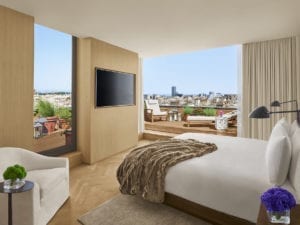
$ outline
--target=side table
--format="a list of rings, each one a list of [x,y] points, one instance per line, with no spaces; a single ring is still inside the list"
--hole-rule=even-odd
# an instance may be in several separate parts
[[[34,186],[33,182],[29,181],[26,181],[24,186],[20,187],[22,188],[9,190],[3,188],[4,183],[2,181],[0,184],[0,193],[4,193],[8,194],[8,225],[12,225],[13,224],[12,217],[12,194],[25,192],[29,191],[34,188],[32,187]]]
[[[274,223],[270,223],[268,219],[267,213],[265,207],[261,204],[257,220],[257,225],[274,225]],[[300,223],[300,205],[296,205],[296,207],[292,208],[290,214],[290,225],[299,225]]]

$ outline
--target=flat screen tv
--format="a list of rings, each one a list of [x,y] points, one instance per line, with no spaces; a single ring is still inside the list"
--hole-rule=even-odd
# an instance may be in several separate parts
[[[95,89],[96,99],[96,107],[101,107],[122,106],[135,105],[135,74],[126,73],[98,68],[96,68],[96,85]]]

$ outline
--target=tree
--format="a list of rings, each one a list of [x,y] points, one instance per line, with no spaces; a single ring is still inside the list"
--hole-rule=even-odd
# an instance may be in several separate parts
[[[50,117],[55,115],[54,105],[49,102],[50,101],[43,100],[39,100],[38,104],[37,105],[38,112],[40,116],[45,117]]]

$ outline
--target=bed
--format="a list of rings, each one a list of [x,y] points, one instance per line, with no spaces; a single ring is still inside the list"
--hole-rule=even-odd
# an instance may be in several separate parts
[[[208,220],[216,224],[228,224],[232,225],[247,224],[255,224],[260,206],[260,195],[275,184],[270,181],[273,172],[272,169],[277,170],[281,173],[285,170],[281,167],[285,164],[286,172],[282,181],[278,181],[282,187],[287,189],[296,197],[299,205],[300,181],[300,166],[298,162],[300,147],[300,128],[293,132],[292,139],[288,133],[290,128],[286,128],[286,136],[281,138],[282,134],[275,127],[283,129],[283,123],[278,122],[274,128],[269,142],[262,140],[194,133],[186,133],[175,137],[175,139],[193,139],[202,142],[210,142],[216,144],[218,150],[205,155],[180,162],[168,169],[165,178],[165,203],[192,214]],[[269,157],[267,153],[271,147],[274,148],[274,146],[281,146],[281,155],[276,156],[277,158],[272,158],[273,162],[286,156],[287,161],[279,166],[275,163],[270,166],[268,163]],[[274,142],[276,139],[285,141],[286,145],[280,145],[284,142]],[[275,143],[272,147],[271,143]]]
[[[165,191],[173,196],[181,198],[190,201],[217,211],[255,223],[256,221],[260,205],[260,195],[269,188],[273,186],[269,181],[266,164],[265,153],[268,142],[262,140],[222,136],[194,133],[186,133],[175,137],[179,139],[195,139],[204,142],[214,142],[218,147],[218,151],[200,157],[187,160],[169,168],[165,180]],[[282,187],[287,189],[296,195],[295,191],[288,178]]]
[[[200,204],[209,208],[253,222],[257,221],[256,220],[260,205],[259,196],[272,185],[268,182],[267,172],[264,158],[267,142],[261,140],[222,136],[194,133],[187,133],[174,137],[180,139],[194,139],[205,142],[214,142],[218,147],[218,151],[196,158],[191,159],[180,163],[174,166],[169,169],[165,179],[165,190],[166,192],[190,201]],[[292,191],[287,180],[285,187]]]

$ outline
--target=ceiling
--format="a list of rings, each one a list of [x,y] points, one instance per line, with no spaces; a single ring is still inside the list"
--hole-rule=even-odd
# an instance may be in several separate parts
[[[34,16],[36,23],[46,26],[80,37],[93,37],[138,53],[143,57],[153,57],[163,55],[193,51],[204,49],[264,40],[286,37],[300,34],[300,0],[180,0],[72,0],[0,0],[0,4],[24,13]]]

